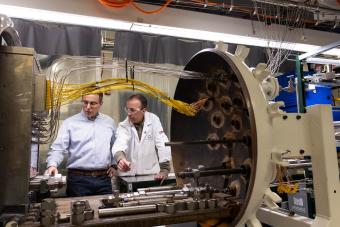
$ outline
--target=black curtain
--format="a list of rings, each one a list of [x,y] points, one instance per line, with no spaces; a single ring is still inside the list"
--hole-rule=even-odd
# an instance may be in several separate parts
[[[132,32],[118,31],[115,34],[115,44],[113,50],[113,57],[135,61],[150,63],[160,63],[158,64],[166,63],[178,65],[186,65],[192,56],[199,51],[206,48],[211,48],[215,46],[213,42],[207,41],[197,41],[179,38],[175,37],[154,35]]]
[[[192,40],[174,37],[157,35],[153,35],[141,33],[125,31],[117,31],[115,34],[115,44],[113,50],[113,57],[135,61],[150,63],[167,63],[185,66],[193,55],[206,48],[214,48],[216,43],[209,41]],[[259,63],[267,63],[267,57],[265,47],[247,46],[250,50],[248,57],[245,59],[245,63],[250,67],[254,67]],[[284,72],[287,71],[294,70],[295,64],[296,63],[287,61],[281,66],[280,71]],[[228,51],[233,54],[236,50],[237,44],[228,44]]]
[[[18,32],[22,46],[34,48],[37,53],[45,55],[64,55],[87,56],[101,56],[101,29],[97,28],[88,27],[72,25],[58,24],[37,22],[20,19],[14,19],[13,17],[14,27]]]

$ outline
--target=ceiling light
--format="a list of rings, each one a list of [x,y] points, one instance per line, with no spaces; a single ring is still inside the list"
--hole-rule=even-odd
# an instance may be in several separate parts
[[[319,58],[307,58],[306,61],[308,63],[323,64],[328,64],[340,66],[340,60],[331,59]]]
[[[85,16],[77,14],[64,13],[55,11],[43,10],[31,8],[13,6],[0,4],[0,14],[3,14],[9,17],[16,18],[20,18],[24,19],[42,21],[69,24],[88,26],[102,28],[122,30],[129,30],[131,26],[131,23],[117,20],[108,19],[97,17]]]
[[[132,32],[133,31],[154,34],[165,35],[193,39],[213,41],[221,41],[226,43],[230,43],[246,45],[255,46],[275,48],[281,47],[295,51],[304,52],[308,52],[320,48],[320,46],[300,43],[284,43],[276,41],[252,37],[213,32],[199,30],[179,28],[173,27],[154,25],[141,23],[133,23],[131,27]],[[325,52],[325,54],[340,56],[340,49],[336,48]]]

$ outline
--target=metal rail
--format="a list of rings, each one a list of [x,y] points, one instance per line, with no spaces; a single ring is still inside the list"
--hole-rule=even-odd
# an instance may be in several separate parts
[[[166,141],[165,146],[169,146],[186,145],[192,145],[209,144],[228,144],[241,142],[245,142],[245,140],[243,139],[240,139],[236,140],[206,140],[188,141],[179,141],[167,142]]]
[[[199,171],[183,172],[178,172],[176,175],[181,178],[185,178],[202,177],[211,176],[222,175],[241,174],[247,174],[247,172],[246,168],[235,168],[231,169],[226,169],[208,170]]]
[[[98,215],[100,218],[105,217],[110,217],[123,215],[132,214],[138,214],[143,213],[156,212],[156,205],[154,204],[150,205],[146,205],[138,206],[126,207],[112,208],[98,209]]]

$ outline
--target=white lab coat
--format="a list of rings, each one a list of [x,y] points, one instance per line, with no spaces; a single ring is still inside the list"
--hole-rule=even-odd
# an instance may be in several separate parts
[[[119,176],[126,176],[150,174],[155,174],[159,173],[160,169],[159,163],[165,162],[171,160],[171,152],[170,147],[164,145],[164,143],[169,141],[163,130],[160,120],[155,114],[149,112],[145,112],[144,119],[144,123],[142,135],[140,141],[139,139],[137,131],[133,124],[126,118],[123,122],[119,123],[116,133],[116,140],[112,148],[113,157],[118,151],[124,151],[127,160],[131,162],[131,170],[127,172],[119,172]],[[158,152],[158,158],[157,155],[157,150]]]

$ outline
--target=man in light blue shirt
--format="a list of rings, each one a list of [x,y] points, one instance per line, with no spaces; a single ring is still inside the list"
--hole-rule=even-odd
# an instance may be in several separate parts
[[[67,186],[67,196],[82,196],[104,194],[112,194],[111,177],[115,174],[115,170],[111,167],[113,163],[111,148],[115,139],[115,123],[112,118],[99,112],[100,108],[103,103],[103,94],[90,94],[82,97],[83,108],[81,112],[65,120],[60,128],[56,139],[51,146],[47,160],[47,172],[52,175],[59,173],[57,168],[63,160],[65,155],[67,155],[67,167],[68,171]]]

